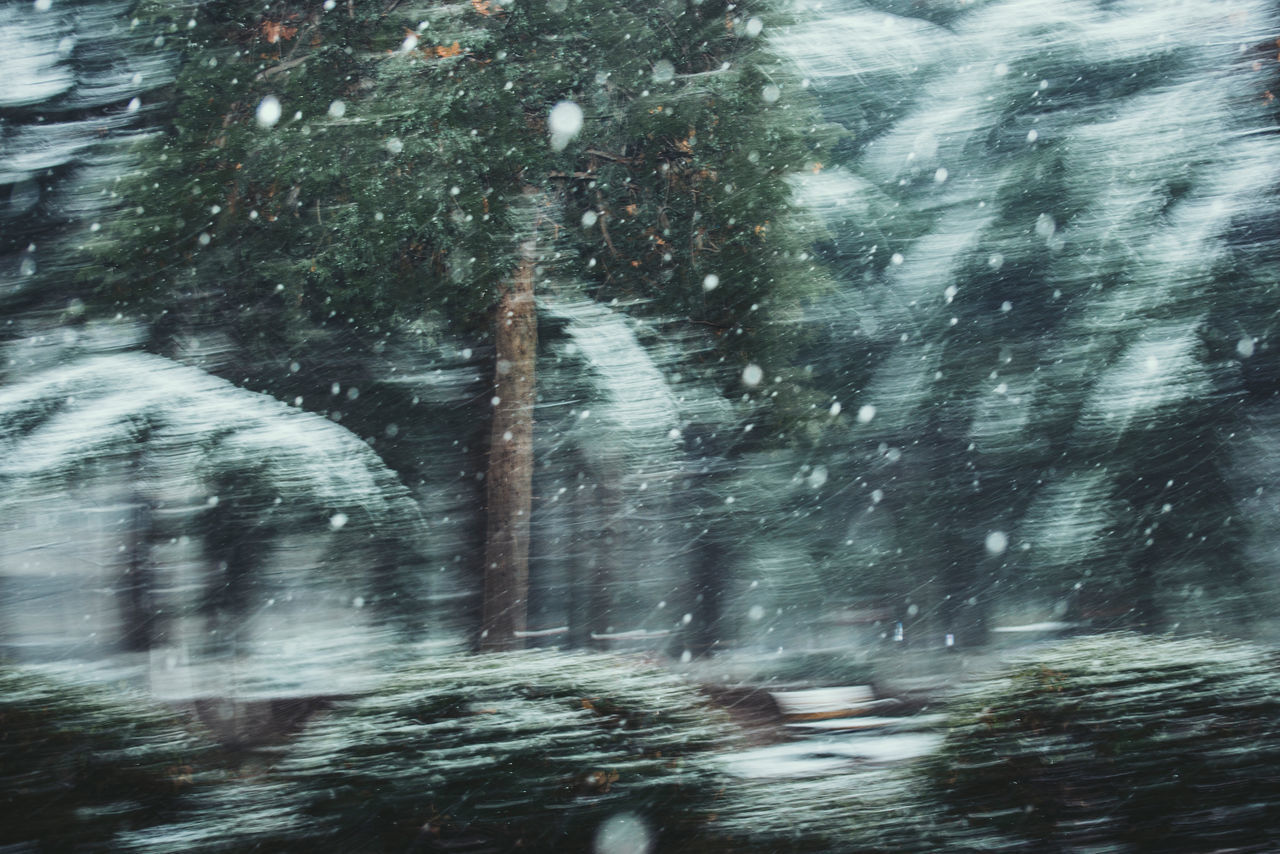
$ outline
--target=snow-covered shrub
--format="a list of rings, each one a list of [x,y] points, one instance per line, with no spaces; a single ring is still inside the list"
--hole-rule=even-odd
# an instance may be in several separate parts
[[[598,842],[609,850],[664,851],[698,838],[712,815],[721,784],[706,756],[726,734],[724,718],[712,710],[690,685],[654,668],[616,657],[581,654],[524,652],[433,659],[400,674],[369,694],[340,703],[308,726],[271,770],[257,778],[234,781],[209,794],[195,820],[174,825],[165,832],[140,834],[132,840],[135,850],[334,852],[465,850],[508,851],[591,851]]]
[[[201,779],[195,765],[210,754],[173,716],[149,705],[142,698],[49,676],[33,669],[0,664],[0,848],[6,851],[112,851],[116,833],[171,821],[185,794]]]
[[[1005,851],[1270,851],[1280,844],[1280,709],[1275,653],[1254,646],[1214,639],[1172,639],[1115,634],[1075,640],[1026,655],[998,679],[976,687],[962,703],[932,773],[946,807],[966,817],[973,830],[1003,839]]]

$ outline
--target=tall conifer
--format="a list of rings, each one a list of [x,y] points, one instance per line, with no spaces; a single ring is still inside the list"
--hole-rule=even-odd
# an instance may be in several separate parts
[[[802,251],[807,236],[789,224],[787,173],[823,160],[800,85],[768,51],[767,33],[781,18],[771,1],[632,4],[541,0],[418,3],[213,2],[190,14],[166,2],[153,10],[186,52],[171,132],[153,151],[104,247],[112,263],[103,285],[107,299],[148,303],[157,315],[187,304],[222,306],[232,317],[267,314],[283,325],[342,319],[353,325],[387,324],[435,314],[458,331],[491,329],[495,350],[482,647],[500,649],[519,646],[527,589],[537,291],[576,280],[594,297],[684,317],[716,337],[730,365],[760,358],[777,292],[805,290],[816,279]]]

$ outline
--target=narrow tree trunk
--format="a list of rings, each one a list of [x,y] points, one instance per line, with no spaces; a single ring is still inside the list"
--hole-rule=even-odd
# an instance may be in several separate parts
[[[1132,586],[1133,606],[1130,617],[1133,628],[1144,633],[1157,634],[1165,630],[1166,624],[1162,610],[1158,603],[1158,596],[1156,574],[1150,561],[1140,558]]]
[[[591,646],[591,608],[593,585],[599,556],[594,546],[595,506],[588,491],[584,489],[572,489],[569,496],[572,503],[568,529],[571,533],[568,558],[569,570],[565,595],[569,648],[586,649]],[[580,449],[567,458],[572,461],[570,470],[585,473],[590,468]]]
[[[984,646],[989,639],[986,603],[980,593],[981,570],[985,568],[995,571],[993,559],[983,554],[970,542],[953,535],[941,538],[947,550],[943,553],[951,558],[951,562],[943,568],[941,586],[944,596],[939,606],[944,630],[943,642],[946,646],[962,649],[972,649]]]
[[[530,238],[521,244],[519,263],[498,304],[495,325],[496,372],[490,452],[487,476],[487,517],[482,624],[480,648],[486,652],[522,648],[524,640],[518,635],[526,629],[529,541],[533,462],[533,414],[535,394],[535,359],[537,344],[537,322],[534,292],[536,240]]]
[[[726,577],[727,550],[719,540],[716,532],[712,531],[705,534],[695,547],[694,564],[692,570],[692,592],[693,600],[687,612],[693,616],[687,631],[687,650],[694,658],[705,658],[713,655],[720,640],[720,622]]]
[[[133,485],[131,492],[131,506],[125,536],[126,563],[119,583],[122,589],[121,606],[122,631],[121,643],[123,650],[131,652],[145,652],[151,650],[156,641],[157,618],[154,587],[155,571],[151,551],[154,535],[154,516],[151,504],[142,485],[147,480],[147,472],[142,453],[140,441],[132,454],[126,471]]]
[[[129,539],[126,545],[127,561],[121,581],[124,594],[122,598],[122,646],[128,652],[147,652],[155,644],[156,612],[154,597],[154,569],[151,559],[151,546],[153,519],[150,505],[145,496],[135,490],[129,525],[124,535]]]
[[[604,637],[616,629],[614,608],[616,592],[614,588],[614,568],[617,562],[618,521],[621,517],[621,494],[610,484],[618,482],[611,466],[603,466],[600,471],[601,480],[592,491],[599,528],[596,538],[591,575],[589,579],[589,621],[592,649],[608,650],[611,642]]]

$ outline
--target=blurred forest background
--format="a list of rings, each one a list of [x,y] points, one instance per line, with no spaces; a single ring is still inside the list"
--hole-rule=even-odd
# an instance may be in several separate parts
[[[0,848],[27,851],[678,851],[1277,851],[1277,555],[1280,545],[1280,364],[1277,353],[1280,12],[1273,0],[661,0],[270,0],[0,0],[0,635]]]
[[[161,695],[229,691],[226,672],[195,673],[193,662],[238,661],[235,691],[331,693],[420,650],[542,646],[644,651],[673,660],[835,648],[872,660],[904,650],[979,650],[1005,638],[1120,628],[1274,638],[1280,437],[1276,348],[1277,14],[1269,2],[959,0],[617,4],[596,0],[208,3],[5,2],[0,20],[0,295],[5,307],[0,474],[5,480],[0,644],[17,657],[142,662]]]

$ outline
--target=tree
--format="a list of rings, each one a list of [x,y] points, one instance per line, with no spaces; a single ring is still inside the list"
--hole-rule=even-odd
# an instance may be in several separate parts
[[[0,121],[5,127],[5,145],[0,160],[0,300],[11,319],[36,320],[37,312],[60,313],[80,294],[74,278],[74,243],[111,209],[110,184],[126,167],[128,145],[137,139],[153,107],[151,94],[172,82],[173,68],[166,51],[140,30],[129,28],[118,4],[94,0],[72,3],[6,3],[0,38],[0,70],[8,81],[0,102]],[[22,326],[9,325],[6,338]]]
[[[1041,4],[911,4],[946,28],[914,20],[887,25],[870,13],[846,25],[851,33],[885,31],[894,49],[851,34],[848,54],[802,56],[821,96],[836,100],[837,117],[862,132],[838,174],[854,202],[832,202],[831,184],[816,180],[805,196],[824,204],[840,236],[822,248],[846,269],[847,321],[832,324],[831,356],[816,355],[817,381],[857,412],[850,443],[831,448],[833,489],[857,483],[879,498],[829,504],[846,521],[827,548],[867,569],[853,583],[872,582],[901,606],[908,636],[927,634],[932,642],[981,643],[998,608],[1155,629],[1195,610],[1191,593],[1203,588],[1216,603],[1246,604],[1249,589],[1228,437],[1239,425],[1241,351],[1270,358],[1244,334],[1242,316],[1271,315],[1259,289],[1241,278],[1275,242],[1258,220],[1274,209],[1274,136],[1254,131],[1274,125],[1254,55],[1239,48],[1260,42],[1269,25],[1262,5],[1186,3],[1160,17],[1167,41],[1147,39],[1142,9],[1109,3]],[[868,113],[842,109],[845,99],[865,103],[863,77],[850,73],[849,54],[876,69],[869,83],[885,108]],[[871,370],[849,370],[853,355],[866,357]],[[901,12],[906,3],[873,4]]]
[[[41,492],[63,493],[69,480],[117,462],[134,508],[121,580],[126,647],[145,650],[176,626],[162,624],[159,613],[181,615],[192,605],[203,621],[200,644],[221,652],[235,649],[249,613],[256,572],[269,558],[282,528],[335,536],[342,552],[368,558],[370,535],[409,558],[421,521],[407,490],[371,449],[342,427],[192,368],[141,352],[89,352],[0,389],[0,444],[6,461],[0,468],[8,508]],[[180,569],[153,567],[152,548],[156,541],[189,536],[203,545],[208,571],[198,602],[187,602],[178,583]],[[161,576],[168,593],[156,593],[153,582]],[[388,579],[369,578],[372,589]]]
[[[620,4],[476,1],[406,10],[370,3],[208,4],[190,18],[168,3],[151,10],[186,48],[172,129],[154,150],[103,246],[111,263],[100,292],[105,300],[160,314],[211,300],[261,328],[265,314],[278,331],[331,320],[373,329],[435,313],[457,330],[491,329],[495,370],[489,459],[484,647],[518,647],[526,596],[536,289],[580,287],[599,300],[638,301],[646,311],[674,313],[712,333],[736,392],[744,389],[738,374],[748,357],[763,360],[780,293],[810,288],[818,281],[803,253],[805,238],[791,223],[785,174],[808,164],[819,142],[799,87],[769,52],[762,34],[781,17],[771,3],[666,4],[637,10]]]

